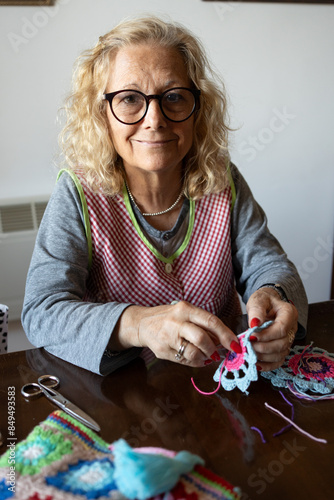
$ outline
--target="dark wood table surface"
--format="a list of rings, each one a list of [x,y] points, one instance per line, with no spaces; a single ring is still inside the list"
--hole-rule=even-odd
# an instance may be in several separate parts
[[[297,399],[288,391],[283,391],[295,407],[295,422],[303,429],[316,436],[327,440],[327,444],[315,442],[292,428],[278,437],[272,436],[286,424],[281,418],[265,408],[265,401],[290,417],[291,410],[271,383],[261,377],[250,385],[248,396],[236,389],[229,392],[220,389],[215,396],[203,396],[194,389],[190,380],[192,375],[202,391],[211,391],[217,387],[212,376],[218,365],[214,363],[202,369],[194,369],[165,361],[157,361],[148,371],[141,358],[103,378],[56,358],[41,348],[0,355],[0,428],[4,441],[0,454],[5,451],[7,438],[7,401],[8,387],[15,387],[16,398],[15,435],[18,441],[24,439],[35,426],[57,408],[44,397],[28,402],[20,394],[21,385],[36,380],[39,375],[48,373],[60,377],[60,392],[92,416],[100,425],[102,438],[111,443],[122,436],[133,446],[157,446],[175,450],[185,449],[201,456],[207,467],[235,485],[240,486],[243,492],[242,500],[253,499],[334,499],[334,488],[332,480],[334,452],[334,402],[330,400],[313,402]],[[334,353],[334,300],[310,305],[307,337],[306,342],[314,341],[314,345]],[[230,324],[238,334],[246,328],[245,316],[233,320]],[[268,443],[262,443],[260,436],[251,429],[252,425],[261,429]]]

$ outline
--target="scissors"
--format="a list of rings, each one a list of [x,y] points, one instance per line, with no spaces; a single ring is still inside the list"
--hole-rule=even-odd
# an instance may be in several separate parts
[[[85,425],[96,431],[100,431],[100,427],[93,419],[77,406],[68,400],[53,388],[59,387],[60,379],[53,375],[43,375],[38,378],[38,383],[26,383],[21,389],[21,394],[27,399],[35,399],[43,394],[55,404],[59,406],[64,411]]]

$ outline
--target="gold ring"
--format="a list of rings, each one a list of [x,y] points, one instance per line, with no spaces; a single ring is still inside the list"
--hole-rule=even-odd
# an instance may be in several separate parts
[[[185,349],[187,345],[190,342],[187,340],[183,339],[180,346],[178,351],[175,355],[176,360],[179,361],[181,360],[184,354]]]
[[[293,329],[292,329],[288,331],[287,336],[290,344],[292,344],[294,342],[295,338],[295,333]]]

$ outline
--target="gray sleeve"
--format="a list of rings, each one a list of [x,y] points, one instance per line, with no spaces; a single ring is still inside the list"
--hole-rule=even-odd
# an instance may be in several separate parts
[[[299,328],[297,337],[301,338],[305,335],[307,320],[308,304],[306,294],[302,282],[294,265],[289,259],[279,243],[269,230],[265,213],[255,200],[248,185],[241,174],[233,164],[231,170],[236,190],[236,198],[231,217],[231,232],[232,254],[237,290],[246,304],[252,293],[265,284],[272,283],[279,283],[288,297],[297,308],[299,316]]]
[[[104,304],[83,301],[88,273],[88,247],[86,238],[80,199],[73,181],[68,174],[63,173],[57,183],[42,220],[37,237],[27,278],[22,317],[22,323],[28,338],[37,347],[42,347],[56,356],[93,372],[104,375],[127,363],[139,354],[140,349],[135,348],[126,350],[110,358],[104,355],[110,337],[121,314],[130,304],[112,302]]]

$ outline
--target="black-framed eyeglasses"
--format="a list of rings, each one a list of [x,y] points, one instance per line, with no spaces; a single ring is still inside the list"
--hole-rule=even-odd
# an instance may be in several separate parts
[[[137,90],[127,89],[105,94],[102,96],[109,102],[111,110],[116,119],[124,124],[132,125],[141,121],[145,116],[148,110],[149,104],[152,99],[157,99],[162,113],[168,120],[175,122],[182,122],[190,118],[199,104],[200,90],[183,87],[176,87],[167,90],[161,94],[147,95]]]

